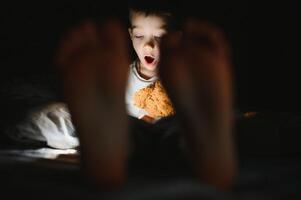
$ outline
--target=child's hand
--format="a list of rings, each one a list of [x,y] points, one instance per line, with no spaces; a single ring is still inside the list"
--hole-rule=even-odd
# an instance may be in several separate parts
[[[97,183],[105,186],[118,185],[124,181],[125,175],[125,168],[127,153],[127,120],[124,99],[124,93],[127,77],[127,72],[129,64],[126,40],[126,31],[119,22],[113,21],[107,22],[100,26],[88,21],[70,31],[61,41],[56,59],[57,65],[62,75],[64,90],[64,94],[69,107],[74,124],[79,135],[83,165],[88,177]]]
[[[220,30],[208,23],[195,20],[190,20],[185,23],[183,34],[171,34],[163,39],[162,49],[161,64],[159,67],[162,81],[168,92],[177,112],[178,116],[182,120],[190,153],[191,158],[194,164],[197,176],[204,181],[220,188],[229,187],[232,183],[235,171],[235,159],[232,141],[232,94],[231,65],[228,45],[223,34]]]
[[[142,120],[149,123],[152,123],[155,119],[147,115],[145,115],[140,119]]]

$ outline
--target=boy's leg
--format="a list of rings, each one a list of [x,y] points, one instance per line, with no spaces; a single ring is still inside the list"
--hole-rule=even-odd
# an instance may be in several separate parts
[[[121,184],[124,180],[126,175],[126,164],[128,143],[127,131],[127,119],[124,100],[124,92],[127,78],[128,62],[126,39],[126,35],[120,23],[111,20],[100,27],[91,22],[84,23],[71,31],[67,37],[61,42],[57,56],[57,63],[60,68],[62,76],[65,96],[80,140],[81,153],[84,172],[93,182],[106,186]]]
[[[218,29],[207,23],[194,20],[189,20],[185,25],[183,35],[171,34],[163,40],[162,47],[162,58],[160,68],[160,74],[163,82],[175,106],[177,114],[181,120],[189,152],[189,156],[193,163],[196,174],[203,181],[221,188],[229,187],[232,183],[236,172],[236,164],[234,148],[232,137],[232,85],[230,71],[231,66],[228,47],[226,43],[223,35]]]

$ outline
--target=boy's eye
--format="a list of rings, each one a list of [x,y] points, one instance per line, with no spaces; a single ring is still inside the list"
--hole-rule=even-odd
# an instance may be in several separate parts
[[[134,35],[134,38],[140,39],[144,37],[141,35]]]
[[[162,38],[162,36],[154,36],[154,37],[156,41],[160,41]]]

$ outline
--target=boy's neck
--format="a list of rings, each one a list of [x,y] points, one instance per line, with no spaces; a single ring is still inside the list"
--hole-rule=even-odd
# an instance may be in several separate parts
[[[137,69],[138,72],[141,77],[147,80],[152,78],[153,77],[157,75],[157,71],[148,70],[142,66],[140,62],[139,63]]]

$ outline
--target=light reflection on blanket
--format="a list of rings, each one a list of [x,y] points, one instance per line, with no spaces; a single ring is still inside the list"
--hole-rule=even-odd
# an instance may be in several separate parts
[[[40,159],[46,159],[62,161],[67,162],[77,163],[78,161],[79,154],[77,150],[75,149],[64,149],[66,150],[47,148],[41,148],[37,149],[9,149],[1,150],[0,152],[0,156],[7,159],[19,161],[34,161]]]

